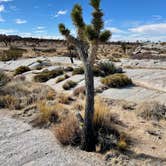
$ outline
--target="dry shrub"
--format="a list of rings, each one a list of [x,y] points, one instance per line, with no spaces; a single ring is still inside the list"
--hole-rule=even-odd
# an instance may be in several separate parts
[[[46,96],[46,99],[49,100],[54,100],[56,96],[56,94],[54,90],[50,90],[50,92],[49,90]]]
[[[85,93],[85,86],[80,86],[82,87],[75,88],[73,92],[74,97],[75,96],[79,96],[81,94],[85,95],[86,91]]]
[[[20,108],[19,103],[20,103],[19,99],[13,96],[7,95],[3,96],[0,96],[0,108],[4,108],[15,109],[19,109]]]
[[[84,68],[82,66],[78,66],[80,67],[75,68],[72,73],[73,75],[84,74]]]
[[[17,79],[13,81],[12,81],[2,88],[1,91],[0,96],[2,97],[7,95],[11,96],[19,101],[18,105],[16,105],[17,109],[19,108],[20,109],[24,108],[29,105],[35,103],[40,100],[44,100],[50,98],[51,100],[53,94],[49,94],[49,93],[53,93],[53,90],[49,87],[44,85],[33,83],[26,81],[24,81]]]
[[[137,115],[142,117],[143,118],[147,120],[155,120],[160,121],[158,120],[165,119],[166,121],[166,106],[157,102],[153,101],[154,102],[145,102],[143,103],[139,106],[138,107],[136,111]]]
[[[0,87],[3,87],[6,83],[7,85],[8,80],[9,82],[9,77],[2,71],[0,69]]]
[[[77,83],[71,80],[67,81],[63,84],[63,89],[65,90],[69,90],[73,88],[77,85]]]
[[[33,122],[33,126],[35,127],[40,126],[40,127],[50,124],[48,123],[53,123],[57,122],[59,117],[58,110],[59,106],[57,104],[51,105],[49,105],[45,102],[47,101],[41,101],[37,103],[37,109],[39,112],[38,116],[37,117]]]
[[[57,95],[57,101],[62,104],[70,104],[70,103],[73,99],[68,95],[63,93],[61,93]]]
[[[21,66],[17,68],[16,67],[14,75],[17,75],[22,74],[31,70],[28,66]]]
[[[79,125],[79,123],[74,115],[70,114],[71,115],[68,115],[64,121],[58,125],[54,127],[55,133],[55,135],[59,142],[63,145],[76,145],[80,144],[81,138],[81,133]]]
[[[112,75],[111,75],[101,79],[101,83],[102,83],[107,86],[111,88],[120,88],[126,86],[132,85],[132,80],[125,75],[123,74],[114,74]]]
[[[50,79],[54,78],[63,74],[63,69],[59,68],[59,69],[48,71],[50,70],[45,70],[34,76],[34,81],[37,82],[45,82],[49,80]]]
[[[70,76],[66,74],[62,77],[60,77],[56,80],[56,84],[57,83],[61,82],[69,78]]]
[[[100,127],[106,124],[107,122],[109,116],[110,118],[110,110],[107,104],[102,101],[98,96],[95,100],[94,109],[95,110],[94,115],[93,122],[95,127]]]

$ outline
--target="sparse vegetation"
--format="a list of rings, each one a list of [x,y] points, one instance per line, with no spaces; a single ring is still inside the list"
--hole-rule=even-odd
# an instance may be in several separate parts
[[[166,106],[157,102],[153,101],[155,102],[145,102],[140,105],[137,109],[137,111],[136,111],[138,116],[140,116],[145,119],[148,120],[155,120],[160,121],[158,120],[165,119],[166,121]]]
[[[8,95],[3,95],[5,96],[0,96],[0,108],[8,108],[12,110],[15,109],[20,109],[20,100],[14,96]]]
[[[70,76],[66,74],[62,77],[60,77],[56,80],[56,84],[57,83],[61,82],[69,78]]]
[[[15,60],[23,56],[23,53],[27,51],[26,50],[15,47],[10,47],[10,49],[8,50],[3,51],[2,55],[0,55],[0,60],[3,61]]]
[[[14,75],[18,75],[29,71],[32,70],[27,66],[21,66],[16,69],[15,70]]]
[[[59,116],[57,108],[58,108],[56,104],[52,105],[49,105],[45,102],[47,101],[41,101],[37,103],[37,109],[39,112],[38,117],[34,120],[33,125],[33,126],[37,126],[41,127],[42,126],[46,126],[50,124],[48,123],[54,123],[58,121]]]
[[[64,91],[65,90],[69,90],[73,88],[77,85],[77,83],[71,80],[70,80],[66,82],[65,82],[63,86]]]
[[[64,104],[69,104],[72,100],[72,98],[70,96],[63,93],[59,93],[61,94],[58,94],[57,99],[59,103]]]
[[[9,80],[9,78],[4,72],[0,70],[0,88],[6,84]]]
[[[84,74],[84,68],[80,66],[80,67],[75,68],[72,73],[73,75]]]
[[[75,89],[74,88],[73,95],[75,96],[79,96],[81,94],[85,95],[86,92],[84,91],[86,90],[85,87],[86,86],[83,86],[79,87]]]
[[[98,66],[100,70],[104,73],[104,77],[105,76],[116,73],[116,68],[114,64],[110,61],[102,61],[98,63]]]
[[[57,69],[55,70],[50,70],[52,71],[46,70],[45,70],[38,74],[34,76],[34,81],[37,82],[45,82],[52,78],[54,78],[58,76],[63,74],[63,69]]]
[[[67,66],[64,70],[67,72],[72,72],[74,70],[73,67],[69,66]]]
[[[79,123],[74,115],[68,115],[63,122],[58,125],[54,127],[55,135],[56,137],[62,145],[79,145],[81,140],[81,131],[79,125]]]
[[[123,74],[115,74],[111,75],[101,79],[101,82],[105,85],[111,88],[120,88],[126,86],[132,85],[132,80],[125,75]]]
[[[101,127],[105,124],[109,114],[110,110],[107,104],[102,101],[101,100],[100,98],[96,98],[95,101],[94,109],[95,107],[95,109],[93,121],[95,128],[97,128]]]

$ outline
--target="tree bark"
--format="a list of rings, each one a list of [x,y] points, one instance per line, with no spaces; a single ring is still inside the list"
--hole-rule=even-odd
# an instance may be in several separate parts
[[[94,106],[94,85],[93,68],[93,64],[92,64],[88,61],[89,62],[84,62],[85,77],[86,91],[86,97],[85,114],[84,121],[83,134],[82,143],[81,147],[83,151],[84,150],[90,152],[95,151],[95,146],[96,142],[95,137],[93,124]]]

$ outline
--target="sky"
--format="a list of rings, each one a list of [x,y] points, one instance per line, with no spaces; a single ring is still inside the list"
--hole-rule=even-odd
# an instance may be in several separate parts
[[[86,23],[90,23],[92,17],[91,16],[92,9],[89,4],[89,0],[0,0],[0,34],[19,35],[25,37],[55,38],[63,38],[58,31],[58,24],[62,22],[70,29],[73,35],[75,35],[75,29],[72,23],[70,16],[71,11],[74,4],[77,3],[81,4],[83,8],[83,16]],[[112,33],[111,41],[116,41],[120,40],[127,41],[146,40],[157,41],[166,41],[166,0],[101,0],[101,7],[105,15],[104,16],[105,29],[110,29]]]

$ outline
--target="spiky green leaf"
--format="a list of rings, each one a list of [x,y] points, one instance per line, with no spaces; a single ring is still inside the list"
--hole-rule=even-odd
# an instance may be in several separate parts
[[[78,28],[83,28],[85,24],[83,20],[82,13],[82,7],[78,4],[76,4],[73,8],[72,12],[71,13],[72,20],[74,25]]]
[[[59,30],[62,35],[66,36],[70,34],[70,31],[66,28],[64,24],[59,24]]]
[[[107,42],[110,38],[112,34],[111,33],[109,30],[104,30],[106,31],[101,32],[100,37],[100,41],[103,42]]]

